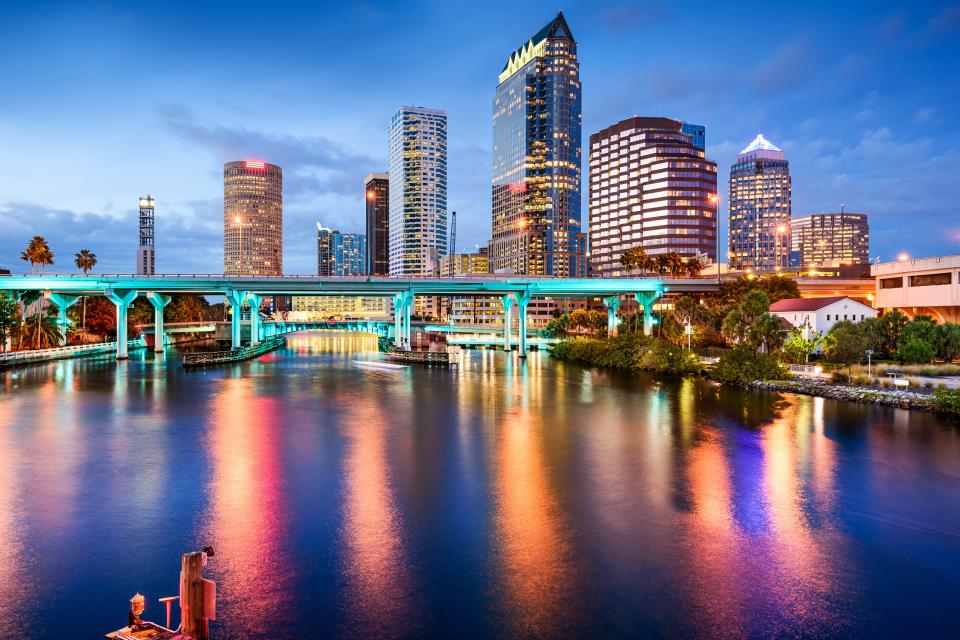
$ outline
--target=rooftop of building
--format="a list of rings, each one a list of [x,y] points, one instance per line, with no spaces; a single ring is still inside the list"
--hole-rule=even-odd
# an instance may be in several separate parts
[[[910,272],[933,271],[960,268],[960,254],[937,256],[922,258],[912,258],[906,257],[890,262],[876,263],[871,266],[871,276],[878,276]]]
[[[508,74],[508,69],[516,70],[521,67],[534,57],[533,52],[542,43],[550,38],[565,39],[575,42],[571,32],[561,11],[547,24],[522,45],[510,54],[501,72],[500,82],[504,81],[504,74]]]
[[[600,140],[625,131],[634,130],[657,130],[675,132],[680,132],[683,124],[681,121],[676,120],[664,117],[639,117],[636,116],[627,118],[595,133],[590,136],[591,143],[596,140]]]
[[[739,153],[744,154],[759,150],[772,151],[783,151],[773,144],[764,137],[762,133],[758,133],[755,139]]]
[[[811,298],[794,298],[781,300],[772,304],[769,310],[774,313],[781,312],[816,311],[840,301],[845,300],[862,304],[847,296],[829,296],[831,297]]]

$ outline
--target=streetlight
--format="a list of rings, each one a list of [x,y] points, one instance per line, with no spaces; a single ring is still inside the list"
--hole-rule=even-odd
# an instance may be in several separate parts
[[[780,239],[782,235],[786,233],[787,229],[786,225],[781,224],[776,227],[774,252],[775,264],[775,270],[779,271],[781,268],[779,261],[780,250],[782,243]]]
[[[242,255],[243,247],[242,218],[238,215],[234,217],[234,222],[238,225],[239,231],[238,271],[238,275],[243,275],[243,253]]]
[[[898,255],[897,260],[901,262],[907,261],[909,259],[909,255],[904,252],[902,252]]]
[[[716,257],[718,286],[721,281],[720,252],[720,193],[715,193],[708,196],[708,200],[714,205],[715,209],[716,237],[717,244]]]
[[[684,318],[685,328],[685,332],[687,336],[688,346],[688,351],[692,351],[691,341],[692,339],[693,329],[689,315]]]

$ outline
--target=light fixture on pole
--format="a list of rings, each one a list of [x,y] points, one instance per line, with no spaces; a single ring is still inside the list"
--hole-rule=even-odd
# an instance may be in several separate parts
[[[717,274],[718,286],[721,281],[720,250],[720,202],[721,198],[719,193],[709,194],[708,199],[715,206],[715,219],[717,248],[716,252]]]

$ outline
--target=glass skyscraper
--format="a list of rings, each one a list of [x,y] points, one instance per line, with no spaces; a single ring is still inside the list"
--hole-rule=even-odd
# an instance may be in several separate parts
[[[326,228],[317,223],[318,241],[318,276],[352,276],[365,275],[367,271],[367,246],[366,237],[361,234],[344,233]]]
[[[447,228],[447,117],[443,111],[418,107],[403,106],[391,119],[389,137],[389,274],[399,276],[418,276],[433,275],[439,267],[440,258],[447,254],[448,233]]]
[[[729,182],[729,211],[730,215],[729,246],[729,264],[732,269],[777,270],[788,267],[791,248],[790,220],[791,216],[791,181],[788,162],[782,151],[759,134],[738,156],[730,171]]]
[[[838,267],[869,264],[869,227],[867,214],[842,212],[815,214],[793,218],[791,222],[792,245],[791,266],[806,268]]]
[[[374,173],[367,176],[364,182],[365,186],[367,255],[367,271],[368,275],[385,276],[389,274],[389,177],[387,173]]]
[[[586,238],[581,229],[581,87],[576,43],[561,12],[547,25],[511,54],[500,75],[493,106],[492,239],[489,244],[490,269],[494,272],[581,277],[586,275]]]
[[[224,166],[224,273],[228,275],[282,275],[283,236],[282,185],[282,168],[276,165],[257,160],[227,162]]]

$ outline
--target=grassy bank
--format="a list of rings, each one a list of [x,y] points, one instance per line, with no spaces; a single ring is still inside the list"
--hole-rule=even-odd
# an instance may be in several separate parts
[[[608,338],[572,337],[550,347],[550,354],[558,360],[589,366],[611,368],[629,371],[646,371],[682,375],[697,374],[702,373],[703,367],[698,357],[691,352],[663,341],[637,334],[627,334]]]

